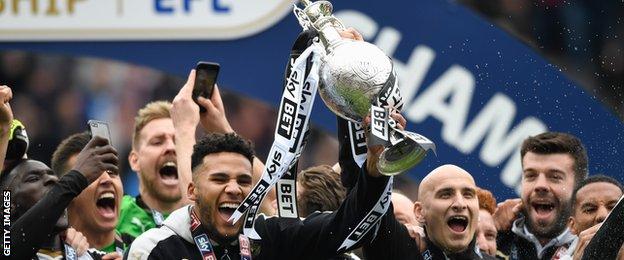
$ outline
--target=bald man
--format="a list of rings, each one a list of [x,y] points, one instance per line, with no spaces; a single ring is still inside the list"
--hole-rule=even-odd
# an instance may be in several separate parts
[[[391,199],[394,211],[393,210],[396,220],[403,224],[415,225],[419,224],[415,217],[413,209],[414,203],[409,198],[404,195],[400,193],[395,191],[396,192],[392,192],[392,197]]]
[[[475,235],[478,224],[479,205],[476,193],[477,188],[471,175],[461,168],[454,165],[442,165],[431,172],[421,181],[418,197],[418,201],[414,203],[414,212],[418,221],[424,224],[426,237],[418,242],[411,238],[406,227],[397,220],[392,210],[389,210],[381,221],[381,225],[376,237],[370,244],[364,246],[365,259],[454,259],[496,259],[477,249]]]

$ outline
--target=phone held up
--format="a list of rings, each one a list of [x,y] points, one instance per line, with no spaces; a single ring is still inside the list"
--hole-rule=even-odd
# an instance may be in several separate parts
[[[193,100],[197,103],[198,96],[201,96],[207,99],[211,98],[220,68],[220,64],[216,63],[200,61],[196,66],[195,69],[196,70],[195,79],[192,95]],[[200,112],[206,112],[205,108],[200,105]]]
[[[104,138],[108,140],[109,144],[113,145],[112,144],[110,136],[110,132],[109,128],[108,123],[102,121],[96,120],[89,120],[88,123],[88,128],[92,138],[94,137],[92,136],[99,136]]]

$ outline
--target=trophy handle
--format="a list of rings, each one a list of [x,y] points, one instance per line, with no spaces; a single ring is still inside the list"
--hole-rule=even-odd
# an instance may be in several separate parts
[[[424,136],[411,132],[398,129],[394,129],[395,133],[393,133],[395,140],[392,140],[392,145],[384,149],[380,156],[379,160],[377,164],[377,168],[382,175],[391,176],[399,174],[406,171],[420,163],[426,156],[428,151],[431,150],[436,154],[436,147],[434,143]]]
[[[333,7],[331,3],[327,1],[320,1],[312,2],[308,0],[300,0],[304,7],[304,9],[299,8],[297,5],[294,5],[293,12],[298,20],[299,24],[306,30],[309,29],[313,29],[317,31],[323,44],[329,53],[342,38],[341,38],[337,30],[344,30],[345,28],[341,21],[332,15]]]
[[[293,12],[298,21],[300,25],[303,29],[304,31],[312,28],[312,23],[308,17],[303,10],[295,5],[293,8]]]

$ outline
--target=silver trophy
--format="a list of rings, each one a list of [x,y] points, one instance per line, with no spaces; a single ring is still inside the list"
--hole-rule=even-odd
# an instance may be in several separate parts
[[[316,30],[326,53],[321,59],[320,72],[319,95],[330,110],[340,117],[355,123],[361,123],[365,117],[369,115],[373,105],[384,106],[399,110],[403,102],[394,102],[397,98],[388,98],[389,95],[398,95],[400,101],[400,92],[395,84],[396,78],[393,68],[392,60],[380,49],[375,45],[365,42],[342,38],[337,30],[344,30],[343,24],[331,14],[333,9],[331,2],[302,0],[303,10],[295,6],[294,12],[301,26],[305,29]],[[387,139],[383,140],[387,147],[382,153],[377,166],[382,174],[395,175],[405,171],[419,163],[426,156],[427,150],[431,149],[435,151],[435,144],[423,136],[413,133],[393,128]]]

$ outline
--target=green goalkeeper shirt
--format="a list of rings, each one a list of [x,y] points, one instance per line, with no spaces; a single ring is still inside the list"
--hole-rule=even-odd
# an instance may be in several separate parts
[[[140,196],[134,197],[129,195],[125,195],[122,200],[121,206],[120,217],[116,229],[121,234],[123,241],[129,244],[137,237],[146,231],[152,228],[160,227],[160,226],[164,220],[169,214],[162,214],[154,210],[151,210],[142,200]]]

